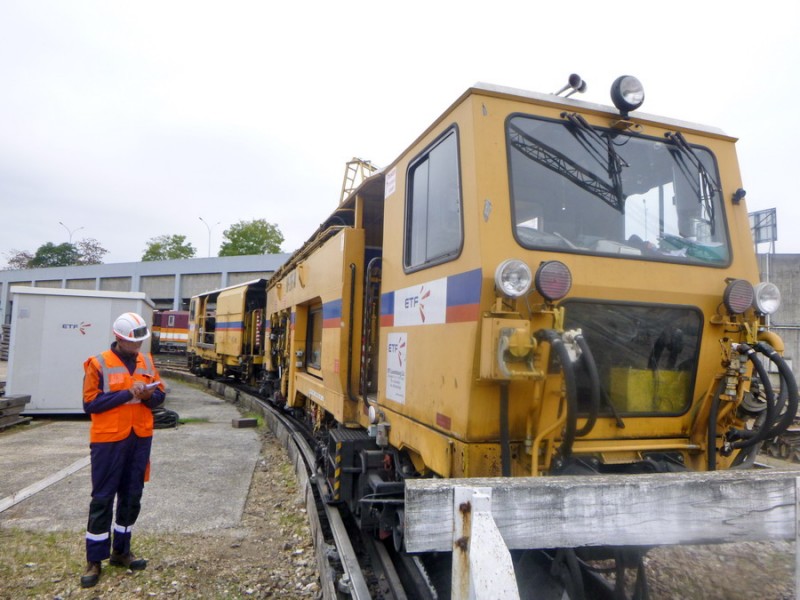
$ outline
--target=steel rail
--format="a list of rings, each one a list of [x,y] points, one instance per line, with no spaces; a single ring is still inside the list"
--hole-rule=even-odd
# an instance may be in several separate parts
[[[232,396],[233,400],[262,415],[268,422],[276,437],[282,441],[290,456],[295,455],[301,460],[305,480],[314,486],[317,500],[324,497],[327,492],[325,475],[316,471],[316,458],[314,450],[301,427],[279,409],[253,393],[250,388],[230,382],[206,380],[209,389],[228,399]],[[333,596],[323,581],[331,567],[327,560],[320,560],[321,556],[331,558],[330,549],[317,549],[318,564],[324,599],[334,600],[342,594],[356,600],[371,600],[372,596],[357,555],[339,508],[322,501],[316,501],[316,507],[322,506],[325,518],[330,531],[343,572],[335,586],[339,596]],[[196,380],[195,376],[180,372],[163,372],[162,375]],[[310,517],[313,509],[307,503],[307,509]],[[295,471],[299,468],[295,461]],[[163,371],[170,371],[167,366]]]

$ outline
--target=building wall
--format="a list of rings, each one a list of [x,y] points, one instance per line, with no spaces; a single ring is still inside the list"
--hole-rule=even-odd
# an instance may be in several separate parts
[[[100,285],[99,289],[102,291],[111,291],[119,292],[140,291],[132,289],[132,281],[131,277],[105,277],[100,279]]]
[[[175,283],[176,275],[158,275],[156,276],[148,276],[142,277],[140,283],[141,291],[145,292],[149,298],[153,299],[174,298]]]
[[[10,292],[11,287],[18,286],[126,292],[144,292],[157,309],[186,309],[191,297],[197,294],[259,278],[267,278],[289,258],[289,254],[258,255],[95,265],[0,271],[0,323],[10,323],[12,296]]]
[[[36,287],[41,288],[46,288],[57,289],[62,287],[62,280],[49,280],[43,281],[41,280],[36,282]]]
[[[264,274],[259,272],[245,272],[241,273],[231,273],[229,278],[228,285],[236,285],[250,281],[262,278],[264,277]]]
[[[81,279],[67,280],[66,284],[66,288],[69,289],[96,290],[97,280],[92,278],[93,279]]]
[[[770,329],[779,334],[785,343],[785,357],[791,361],[793,371],[800,379],[800,254],[766,254],[759,256],[759,263],[762,281],[770,281],[778,286],[781,293],[781,307],[775,314],[770,316],[769,323]]]
[[[208,291],[222,288],[229,284],[223,282],[222,273],[200,273],[186,275],[181,278],[181,296],[184,298],[190,298],[198,294]]]

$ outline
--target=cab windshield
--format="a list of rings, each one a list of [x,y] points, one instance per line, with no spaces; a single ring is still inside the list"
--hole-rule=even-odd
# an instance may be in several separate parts
[[[722,266],[729,262],[729,247],[714,156],[705,148],[689,145],[677,131],[661,139],[592,127],[578,114],[564,114],[564,121],[553,121],[525,115],[516,115],[509,118],[506,126],[514,233],[518,242],[526,248],[620,256],[648,260],[660,260]]]

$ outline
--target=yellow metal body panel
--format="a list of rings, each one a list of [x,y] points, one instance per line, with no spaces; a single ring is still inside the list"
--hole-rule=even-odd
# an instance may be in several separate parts
[[[290,406],[319,405],[338,422],[367,426],[367,403],[388,427],[388,443],[413,455],[415,465],[443,476],[473,477],[499,475],[501,398],[507,397],[513,475],[546,473],[562,439],[566,414],[564,380],[548,344],[534,342],[531,335],[543,330],[561,330],[570,306],[549,305],[536,291],[523,300],[499,300],[493,284],[496,266],[511,258],[522,260],[534,271],[542,261],[559,260],[570,269],[573,285],[565,300],[677,307],[701,313],[697,360],[691,371],[622,369],[611,372],[611,394],[625,398],[624,429],[617,418],[602,414],[589,434],[576,440],[572,451],[616,463],[641,459],[644,452],[679,451],[691,468],[705,468],[707,413],[716,384],[725,374],[725,353],[733,342],[753,341],[759,320],[750,310],[744,317],[730,318],[720,306],[729,279],[759,280],[745,201],[733,203],[732,192],[741,186],[733,138],[697,127],[679,127],[688,143],[705,147],[715,155],[724,197],[718,223],[728,234],[731,260],[715,266],[523,248],[514,238],[505,123],[511,114],[531,114],[559,122],[564,111],[578,111],[592,127],[611,128],[620,117],[601,108],[559,99],[473,88],[463,95],[394,162],[336,210],[353,222],[346,226],[326,225],[270,279],[266,309],[273,336],[266,353],[268,371],[281,374],[280,391]],[[463,244],[456,255],[420,268],[406,268],[406,200],[410,166],[449,130],[457,134]],[[364,399],[360,392],[365,273],[372,248],[380,254],[380,317],[366,334],[376,338],[377,392]],[[675,123],[629,116],[639,134],[659,139],[676,129]],[[385,184],[383,202],[367,202],[358,194],[377,194],[374,188]],[[734,410],[724,409],[719,428],[735,423]],[[746,365],[737,384],[739,400],[751,369]],[[674,399],[691,383],[689,407]],[[728,466],[730,457],[719,457],[718,465]],[[648,410],[672,412],[654,417]],[[508,342],[508,353],[499,344]]]
[[[327,238],[312,246],[313,250],[282,271],[280,277],[271,281],[267,297],[268,317],[283,312],[291,315],[287,354],[291,359],[284,374],[286,399],[290,406],[302,406],[307,400],[319,404],[339,422],[349,423],[358,422],[360,409],[358,400],[349,398],[358,384],[358,357],[351,358],[360,345],[360,318],[363,286],[364,230],[349,228],[330,231]],[[317,368],[308,364],[307,347],[310,314],[323,319],[320,356],[321,360]],[[275,368],[270,359],[267,366],[271,369]],[[351,302],[354,310],[351,316]]]
[[[472,321],[443,324],[381,327],[379,365],[386,365],[390,337],[405,342],[405,395],[402,403],[387,397],[387,370],[380,369],[378,402],[392,424],[389,442],[400,447],[406,439],[443,434],[470,444],[496,443],[499,438],[499,384],[482,382],[481,377],[495,378],[492,340],[481,339],[480,315],[492,318],[490,331],[503,326],[493,315],[493,274],[497,265],[509,258],[521,258],[534,268],[543,260],[558,259],[568,266],[574,279],[570,297],[613,301],[678,305],[700,308],[705,318],[694,392],[695,404],[701,402],[714,376],[720,372],[720,340],[731,337],[722,325],[712,324],[710,317],[717,313],[729,277],[755,282],[759,279],[744,201],[734,206],[728,195],[724,202],[732,259],[728,267],[709,267],[598,256],[527,250],[517,244],[510,232],[511,219],[504,121],[512,113],[530,113],[558,120],[564,108],[505,95],[466,94],[388,169],[397,185],[385,199],[382,294],[415,286],[421,289],[440,279],[475,270],[480,270],[480,306]],[[403,271],[403,228],[407,170],[414,158],[453,124],[458,130],[464,237],[467,241],[456,259],[414,272]],[[611,418],[601,418],[588,439],[598,440],[596,448],[627,447],[627,443],[614,440],[673,438],[689,434],[696,411],[690,410],[679,416],[652,418],[646,416],[625,418],[625,430],[619,430]],[[510,385],[509,418],[511,440],[524,440],[529,411],[555,419],[560,409],[540,412],[542,402],[555,403],[561,384],[547,396],[535,398],[536,382],[523,380]],[[733,191],[741,186],[732,138],[684,130],[687,142],[708,147],[718,160],[722,189]],[[509,313],[510,319],[530,319],[532,331],[553,326],[550,314],[529,314],[521,301]],[[658,138],[675,128],[650,121],[642,123],[643,133]],[[609,127],[609,114],[586,112],[583,117],[594,126]],[[470,461],[464,476],[487,476],[485,461]],[[439,465],[441,451],[435,457],[424,457],[426,463]],[[663,376],[662,385],[673,385],[676,376]],[[647,385],[633,376],[626,385]],[[413,427],[425,432],[411,435]],[[394,427],[397,420],[409,425]],[[745,341],[739,333],[735,341]],[[560,439],[559,429],[552,436]]]
[[[225,357],[237,357],[241,352],[243,344],[244,329],[246,316],[244,311],[245,299],[247,288],[243,286],[225,291],[219,294],[217,301],[215,349],[218,354]]]

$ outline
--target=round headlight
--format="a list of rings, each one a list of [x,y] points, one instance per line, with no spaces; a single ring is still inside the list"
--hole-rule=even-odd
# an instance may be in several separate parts
[[[726,288],[723,297],[723,302],[731,314],[742,314],[753,305],[754,297],[754,293],[753,286],[746,280],[738,279],[730,282]]]
[[[760,314],[772,314],[777,311],[780,306],[781,300],[781,295],[777,286],[770,282],[761,282],[754,287],[754,307]]]
[[[495,273],[495,285],[498,290],[508,297],[515,298],[523,296],[528,293],[531,285],[532,275],[529,267],[522,261],[515,259],[508,259],[498,266]]]
[[[630,112],[640,107],[644,100],[644,90],[642,84],[636,77],[626,75],[617,78],[613,83],[611,89],[611,97],[614,104],[620,111],[624,117]]]
[[[534,281],[536,289],[547,301],[554,301],[562,298],[571,290],[572,278],[571,273],[568,267],[563,263],[559,261],[546,261],[541,264],[537,270]]]

